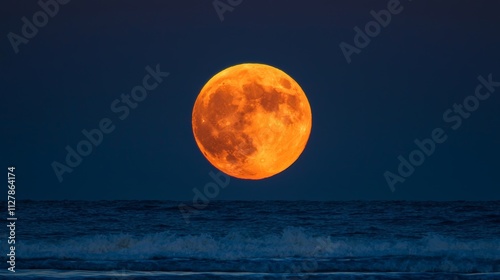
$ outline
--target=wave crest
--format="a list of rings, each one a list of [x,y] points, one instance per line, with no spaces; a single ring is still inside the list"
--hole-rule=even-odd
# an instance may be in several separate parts
[[[149,259],[168,258],[199,258],[225,260],[260,258],[290,258],[294,257],[313,258],[341,258],[395,256],[424,256],[497,258],[500,247],[500,240],[470,240],[466,241],[435,235],[429,235],[417,240],[392,240],[376,239],[342,238],[336,239],[329,236],[315,236],[300,228],[286,228],[279,234],[271,234],[259,237],[253,237],[241,232],[229,232],[226,236],[217,237],[207,234],[180,236],[167,231],[141,236],[135,236],[127,234],[107,235],[97,235],[61,240],[54,242],[24,242],[19,248],[20,255],[29,258],[43,258],[105,260]]]

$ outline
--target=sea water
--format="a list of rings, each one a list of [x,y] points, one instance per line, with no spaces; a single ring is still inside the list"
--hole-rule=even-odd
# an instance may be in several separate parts
[[[500,202],[438,202],[358,201],[338,202],[284,201],[211,201],[206,208],[184,215],[179,210],[179,202],[171,201],[18,201],[16,228],[16,273],[8,272],[6,262],[0,274],[3,279],[14,276],[19,279],[266,279],[500,279]],[[0,237],[6,255],[8,230],[1,230]]]

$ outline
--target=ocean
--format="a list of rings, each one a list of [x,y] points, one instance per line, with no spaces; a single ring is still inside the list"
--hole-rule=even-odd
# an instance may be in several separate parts
[[[184,215],[179,211],[179,201],[32,201],[20,200],[16,206],[16,273],[9,272],[5,260],[0,278],[35,279],[312,279],[500,279],[500,201],[486,202],[462,202],[354,201],[342,202],[284,201],[213,201],[204,209]],[[3,251],[8,254],[8,229],[3,229],[0,234]]]

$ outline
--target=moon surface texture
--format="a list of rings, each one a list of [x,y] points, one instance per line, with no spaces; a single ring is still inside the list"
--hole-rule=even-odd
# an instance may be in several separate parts
[[[297,82],[284,72],[276,68],[265,64],[245,63],[226,68],[211,78],[204,86],[196,99],[192,114],[192,128],[197,145],[209,162],[221,171],[231,176],[242,179],[251,179],[255,180],[270,177],[283,171],[295,162],[303,151],[308,141],[312,125],[312,115],[310,105],[304,92]]]

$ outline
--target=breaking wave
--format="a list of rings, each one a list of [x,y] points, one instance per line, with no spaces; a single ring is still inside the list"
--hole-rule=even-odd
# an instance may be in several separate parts
[[[123,263],[127,263],[127,269],[167,271],[187,269],[191,271],[231,271],[238,270],[258,272],[289,272],[291,264],[316,271],[382,271],[415,272],[419,271],[462,272],[500,272],[500,239],[488,240],[460,240],[437,235],[428,235],[420,239],[387,240],[382,238],[365,239],[353,238],[337,238],[330,236],[315,236],[300,228],[287,228],[279,234],[271,234],[258,237],[248,235],[242,232],[230,232],[223,236],[212,236],[208,234],[197,234],[180,236],[170,232],[165,232],[136,236],[125,234],[89,236],[62,240],[19,242],[19,257],[27,268],[51,268],[57,261],[57,267],[69,269],[86,269],[99,270],[122,269]]]

